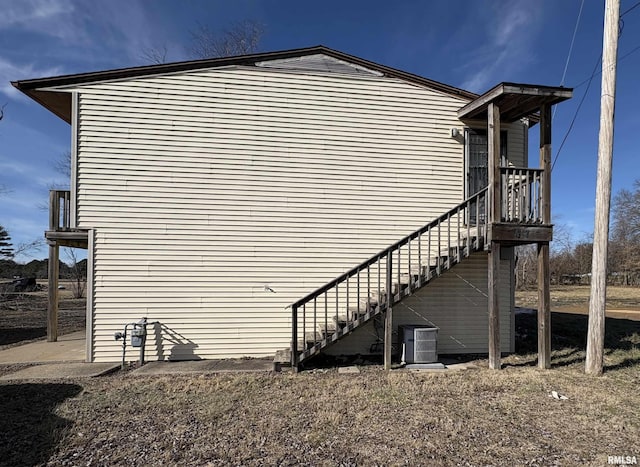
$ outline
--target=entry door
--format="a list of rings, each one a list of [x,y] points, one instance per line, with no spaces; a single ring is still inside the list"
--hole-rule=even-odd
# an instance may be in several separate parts
[[[465,197],[467,198],[479,192],[488,185],[488,138],[486,130],[466,129],[466,143],[466,178]],[[501,165],[506,165],[507,132],[502,130],[500,140]],[[470,224],[476,224],[476,208],[473,204],[469,217]],[[479,207],[479,212],[484,213],[484,199]],[[480,223],[484,223],[483,213],[481,215]]]

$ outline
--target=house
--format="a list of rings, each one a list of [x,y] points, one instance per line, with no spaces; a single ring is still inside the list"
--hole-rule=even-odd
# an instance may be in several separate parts
[[[280,52],[139,67],[13,82],[14,86],[70,124],[72,141],[71,191],[51,193],[50,227],[46,234],[50,247],[50,283],[49,338],[55,341],[57,330],[56,268],[59,245],[88,248],[87,361],[118,361],[121,345],[113,340],[114,333],[143,317],[160,322],[150,333],[145,358],[167,360],[266,356],[290,347],[294,367],[321,352],[338,354],[383,352],[388,366],[394,341],[399,352],[398,325],[408,324],[438,327],[437,347],[439,354],[489,353],[491,366],[498,368],[501,353],[514,351],[514,245],[529,243],[539,244],[541,366],[549,365],[548,245],[552,238],[550,218],[550,106],[572,97],[568,88],[501,83],[482,96],[320,46]],[[541,133],[540,168],[529,168],[528,130],[538,124]]]

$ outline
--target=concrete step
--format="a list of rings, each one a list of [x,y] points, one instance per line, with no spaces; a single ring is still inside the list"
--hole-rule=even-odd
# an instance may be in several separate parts
[[[273,371],[280,372],[283,367],[291,367],[291,349],[286,348],[276,351],[273,362]]]

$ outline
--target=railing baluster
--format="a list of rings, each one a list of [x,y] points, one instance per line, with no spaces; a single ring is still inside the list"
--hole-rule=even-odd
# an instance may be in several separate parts
[[[457,219],[457,262],[460,262],[461,258],[461,245],[462,243],[461,238],[460,213],[461,209],[459,206],[456,213]]]
[[[377,263],[378,268],[377,273],[378,279],[377,290],[378,294],[377,295],[378,311],[380,310],[381,306],[381,298],[382,300],[381,293],[381,266],[382,258],[378,258]]]
[[[299,361],[297,336],[298,332],[298,328],[297,319],[298,319],[297,312],[297,306],[293,304],[292,309],[292,331],[291,354],[291,362],[293,370],[297,369],[298,363]]]
[[[476,215],[475,220],[476,218],[476,227],[477,231],[476,240],[476,250],[480,248],[480,237],[481,229],[480,224],[481,220],[480,215],[480,203],[481,199],[479,197],[477,201],[475,204]],[[486,204],[486,197],[482,197],[482,205]],[[483,233],[483,242],[484,240],[484,231]]]
[[[317,321],[317,297],[314,297],[313,302],[313,323],[314,341],[316,342],[318,341],[317,337],[318,337],[316,334],[318,330]],[[320,336],[320,340],[322,338],[321,334]]]
[[[422,287],[423,267],[421,249],[422,235],[423,234],[419,233],[417,238],[418,242],[418,288]]]
[[[366,308],[365,312],[367,312],[367,313],[371,311],[371,282],[370,273],[371,265],[367,266],[367,293],[366,304]]]
[[[307,345],[307,341],[306,320],[306,303],[302,305],[303,322],[302,331],[303,343],[303,347],[306,351]]]
[[[517,205],[519,184],[521,183],[522,170],[513,170],[513,180],[511,184],[511,208],[510,221],[514,221],[520,217],[516,210],[518,206]]]
[[[433,255],[431,248],[431,237],[432,229],[431,227],[428,231],[428,279],[432,278],[431,277],[431,263],[432,253]]]
[[[437,275],[440,275],[441,271],[441,258],[442,254],[441,249],[441,232],[442,224],[438,224],[438,230],[437,249],[438,247],[437,256],[437,265],[436,269]]]
[[[346,321],[349,322],[350,320],[349,301],[349,281],[351,277],[348,277],[346,281]]]
[[[498,213],[498,221],[508,221],[508,205],[507,205],[510,192],[509,183],[509,179],[510,175],[507,167],[505,170],[501,171],[501,189],[503,194],[501,202],[501,213]]]
[[[392,293],[392,278],[393,274],[392,257],[392,252],[389,250],[387,255],[386,268],[387,269],[386,274],[386,285],[387,289],[386,296],[386,309],[387,313],[391,307],[393,302]]]
[[[338,335],[339,321],[339,284],[336,284],[335,288],[336,296],[336,302],[335,311],[336,315],[335,324],[335,329],[336,335]]]
[[[412,276],[411,265],[412,267],[411,260],[411,240],[409,240],[407,244],[408,259],[407,263],[408,279],[408,292],[412,294]]]
[[[452,249],[451,244],[451,212],[450,212],[447,219],[447,268],[448,270],[451,266],[451,259],[452,255],[451,253]]]
[[[329,332],[328,325],[328,291],[325,291],[324,296],[324,306],[325,310],[324,314],[325,328],[324,328],[328,338],[328,330]]]
[[[357,314],[356,319],[359,319],[360,315],[360,269],[358,269],[357,276]]]
[[[66,191],[65,192],[65,224],[65,228],[70,228],[70,192]]]
[[[398,247],[397,252],[397,279],[398,295],[400,295],[401,289],[401,247]]]

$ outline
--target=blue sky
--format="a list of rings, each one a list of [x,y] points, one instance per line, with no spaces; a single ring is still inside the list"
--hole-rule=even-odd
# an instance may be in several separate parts
[[[49,185],[65,183],[53,169],[53,162],[70,148],[70,126],[12,88],[8,81],[101,70],[147,64],[141,51],[154,46],[167,46],[169,61],[188,60],[190,32],[201,24],[215,30],[224,30],[230,23],[246,19],[259,21],[266,27],[259,51],[281,50],[321,44],[366,59],[479,93],[502,81],[560,85],[582,0],[500,1],[440,1],[324,0],[320,2],[260,0],[209,1],[187,0],[109,0],[0,0],[0,105],[6,104],[0,127],[0,183],[10,191],[0,199],[0,224],[9,230],[15,245],[41,237],[47,223],[47,212],[40,207],[46,202]],[[577,241],[592,233],[593,227],[600,93],[600,73],[596,75],[553,171],[553,215],[570,229]],[[633,180],[640,177],[637,138],[640,127],[640,95],[636,88],[640,69],[640,6],[625,15],[619,49],[613,177],[613,191],[631,187]],[[573,99],[558,106],[554,121],[554,158],[576,109],[601,50],[604,1],[586,0],[583,9],[564,85],[576,87]],[[531,133],[530,165],[537,166],[537,126]],[[46,250],[17,258],[22,261],[45,256]],[[622,13],[634,6],[637,0],[622,0]]]

